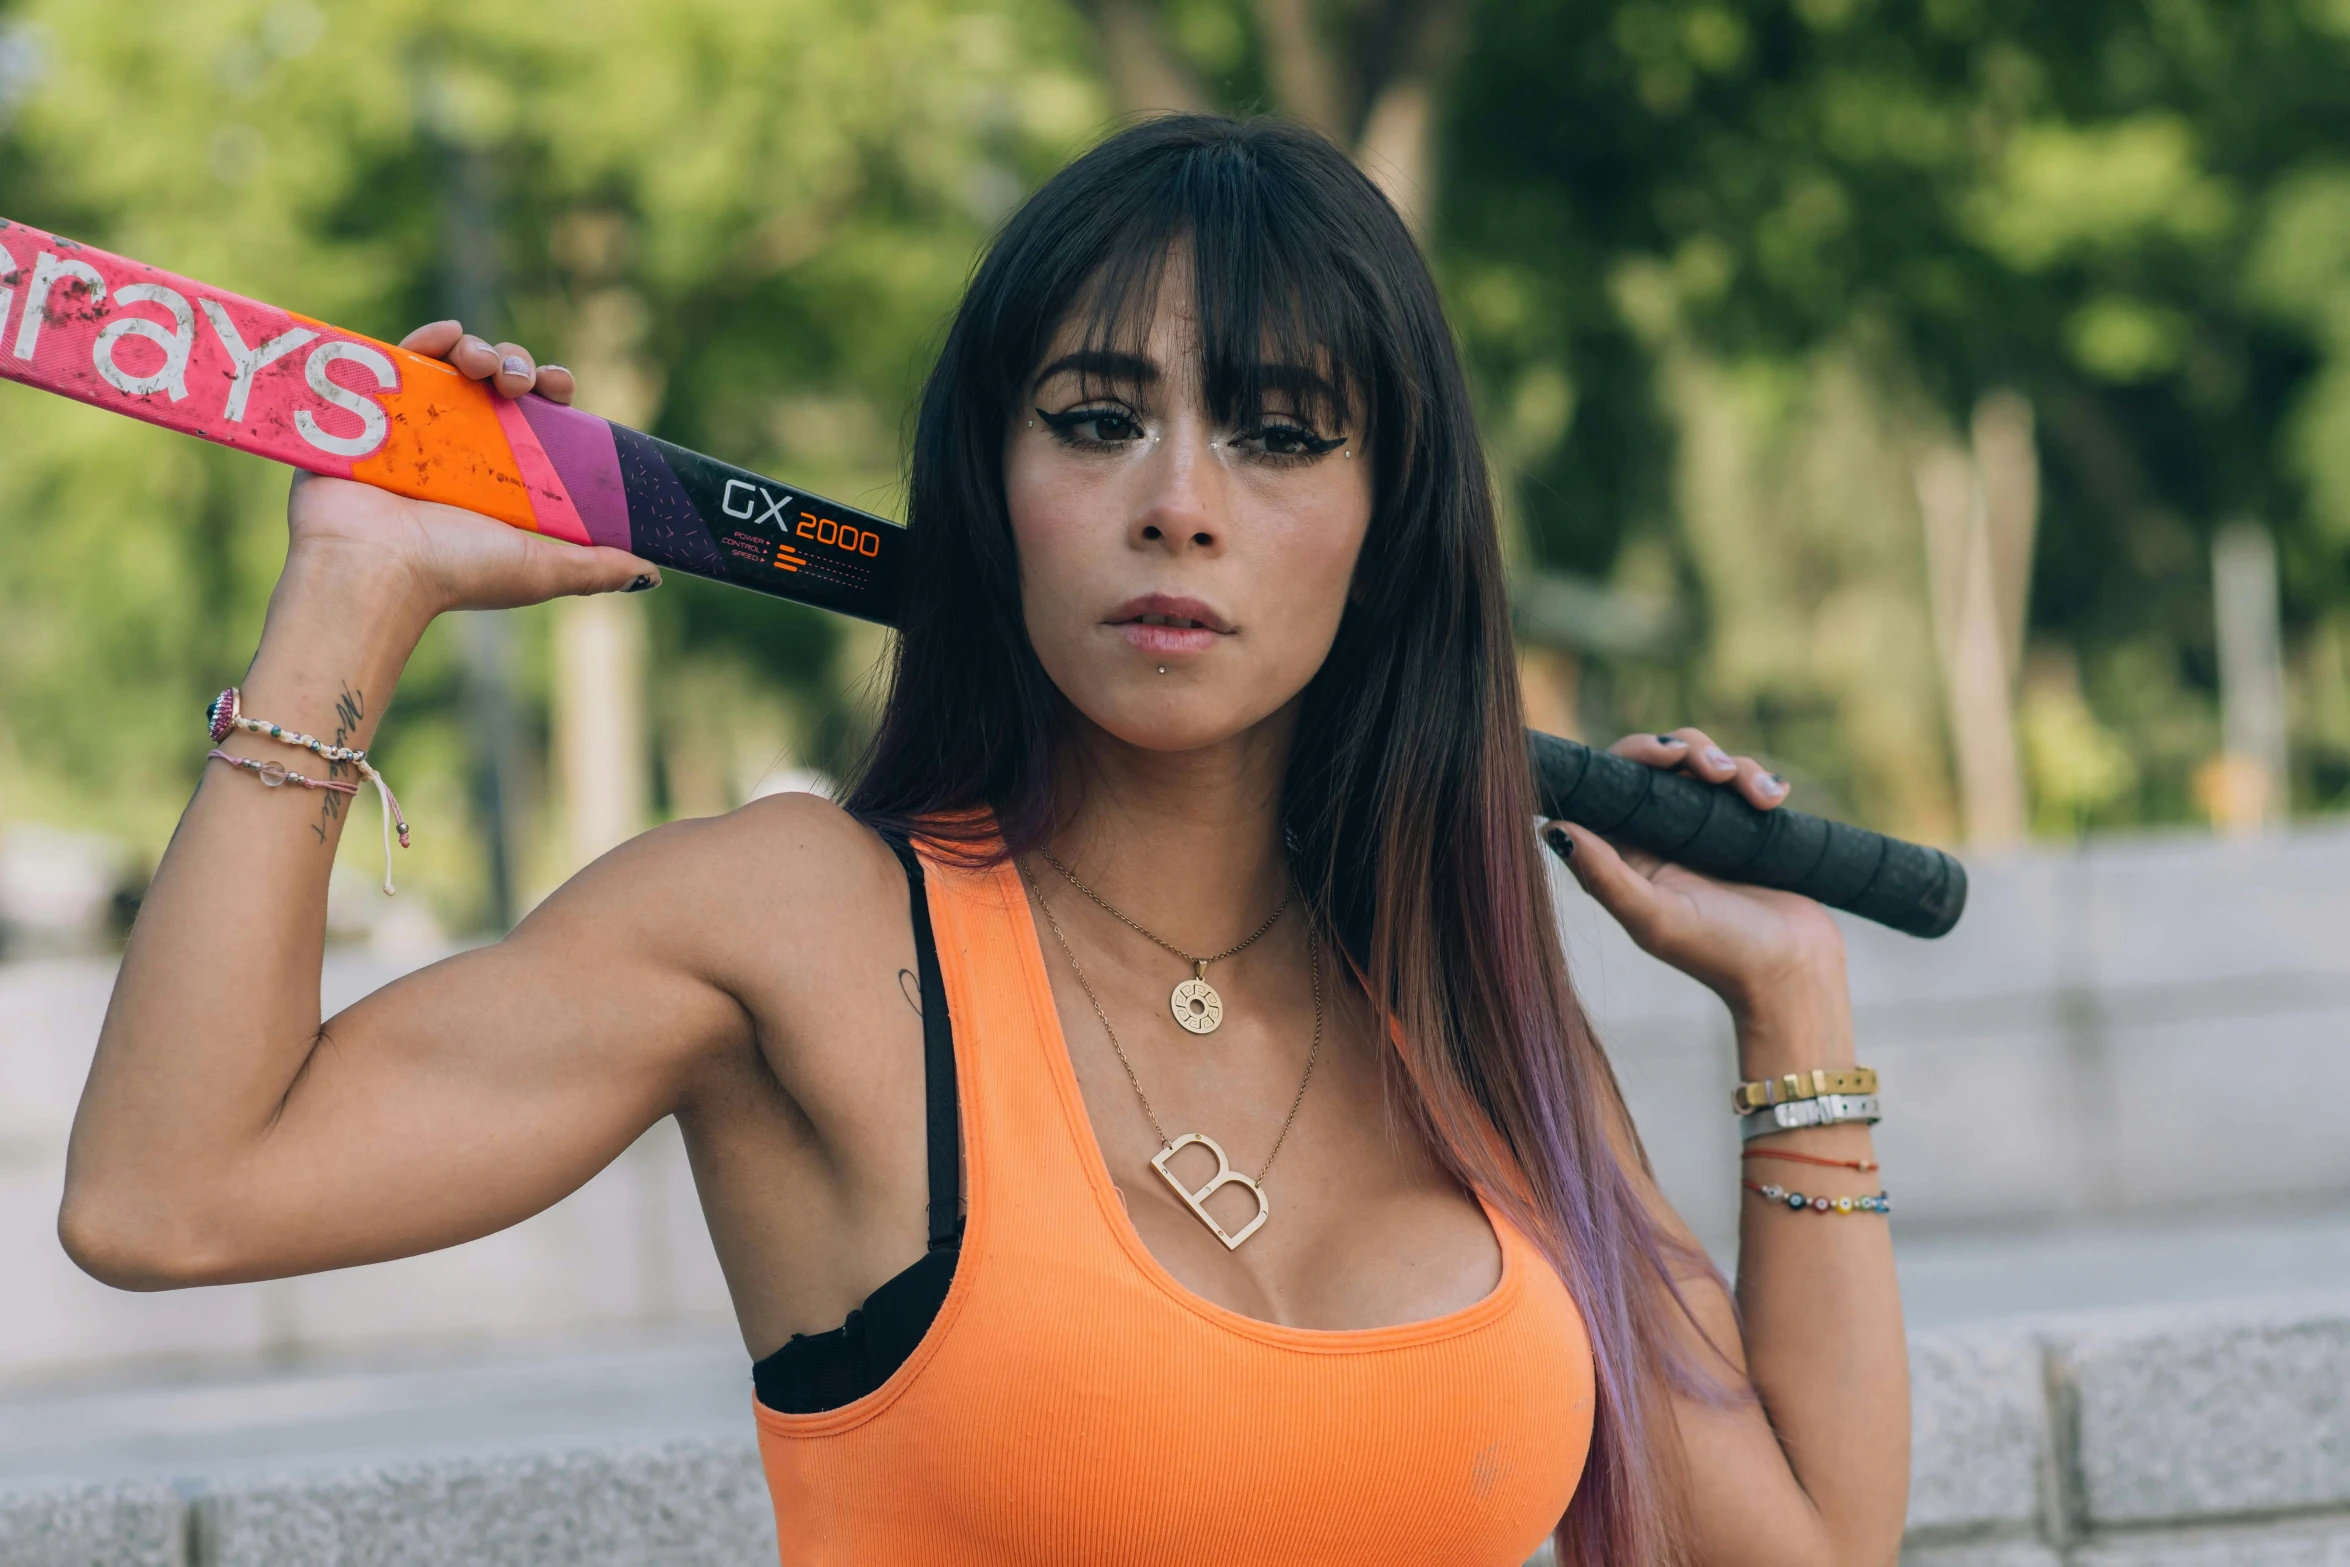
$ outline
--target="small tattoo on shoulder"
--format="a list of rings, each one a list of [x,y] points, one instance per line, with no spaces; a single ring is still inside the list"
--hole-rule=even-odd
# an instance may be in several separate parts
[[[922,1015],[919,981],[913,971],[902,968],[896,972],[900,989],[917,1017]]]

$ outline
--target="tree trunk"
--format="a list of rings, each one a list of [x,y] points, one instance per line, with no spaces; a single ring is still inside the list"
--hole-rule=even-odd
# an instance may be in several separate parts
[[[1254,8],[1265,47],[1267,69],[1283,112],[1309,125],[1343,146],[1348,142],[1336,63],[1315,32],[1310,0],[1255,0]]]
[[[1080,0],[1080,8],[1092,26],[1110,92],[1121,113],[1129,115],[1174,112],[1198,112],[1208,107],[1207,97],[1192,71],[1167,41],[1156,12],[1138,0]]]
[[[2028,818],[2013,719],[2013,675],[2007,656],[1987,497],[1977,463],[1961,450],[1950,448],[1931,453],[1917,464],[1916,489],[1925,526],[1930,598],[1968,843],[1988,848],[2022,841]]]
[[[2256,522],[2240,519],[2220,529],[2212,544],[2213,596],[2220,670],[2223,752],[2203,789],[2206,806],[2218,828],[2233,835],[2282,825],[2288,816],[2288,754],[2285,686],[2276,552],[2269,531]]]
[[[1351,60],[1316,23],[1311,0],[1252,0],[1277,109],[1343,146],[1424,239],[1435,211],[1438,182],[1435,135],[1443,88],[1465,41],[1465,0],[1394,0],[1374,27],[1375,44]],[[1208,109],[1210,97],[1166,35],[1161,14],[1144,0],[1078,0],[1092,26],[1111,96],[1125,115]]]

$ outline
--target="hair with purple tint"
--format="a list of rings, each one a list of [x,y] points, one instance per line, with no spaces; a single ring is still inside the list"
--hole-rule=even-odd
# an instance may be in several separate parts
[[[1275,121],[1186,116],[1150,120],[1117,134],[1061,171],[1012,216],[976,273],[924,391],[912,454],[909,581],[887,704],[848,809],[876,827],[963,835],[973,852],[1022,853],[1050,836],[1069,797],[1053,766],[1064,703],[1028,644],[1002,474],[1004,437],[1049,344],[1074,319],[1089,347],[1135,344],[1164,277],[1191,288],[1209,403],[1221,420],[1255,417],[1261,363],[1313,364],[1328,373],[1337,428],[1360,428],[1374,463],[1374,508],[1351,602],[1326,661],[1304,693],[1282,804],[1298,886],[1396,1024],[1395,1087],[1441,1159],[1539,1244],[1583,1313],[1596,1361],[1595,1429],[1583,1478],[1556,1537],[1565,1560],[1589,1567],[1673,1563],[1686,1557],[1668,1393],[1720,1393],[1677,1346],[1678,1279],[1707,1268],[1659,1227],[1644,1204],[1642,1158],[1609,1067],[1570,985],[1532,824],[1536,817],[1494,506],[1464,376],[1426,261],[1391,205],[1339,150],[1310,132]]]

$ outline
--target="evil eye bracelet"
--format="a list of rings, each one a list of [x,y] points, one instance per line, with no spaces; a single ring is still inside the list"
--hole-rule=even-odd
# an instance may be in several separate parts
[[[307,789],[357,794],[358,784],[311,778],[287,770],[282,764],[237,757],[217,748],[233,731],[240,730],[308,751],[330,764],[348,764],[376,788],[383,810],[385,865],[384,890],[387,895],[395,893],[391,871],[391,851],[395,829],[400,847],[409,848],[412,835],[388,783],[369,761],[364,750],[331,744],[273,723],[243,715],[239,688],[231,687],[222,691],[207,707],[207,727],[216,747],[207,756],[259,776],[265,787],[275,788],[290,782]]]
[[[1800,1211],[1805,1210],[1821,1214],[1890,1213],[1889,1196],[1882,1191],[1871,1196],[1845,1197],[1808,1196],[1772,1183],[1759,1184],[1749,1180],[1742,1180],[1741,1185],[1773,1204]]]

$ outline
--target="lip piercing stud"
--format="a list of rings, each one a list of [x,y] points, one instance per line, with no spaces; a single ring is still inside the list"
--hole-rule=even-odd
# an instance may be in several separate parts
[[[1167,667],[1162,665],[1163,666],[1157,666],[1157,674],[1164,676],[1167,672]]]

